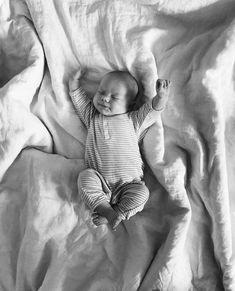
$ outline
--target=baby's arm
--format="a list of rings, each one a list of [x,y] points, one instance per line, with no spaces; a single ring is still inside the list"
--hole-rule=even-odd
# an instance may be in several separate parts
[[[140,132],[144,129],[151,126],[161,115],[161,113],[164,109],[168,100],[169,92],[169,87],[170,81],[161,79],[158,79],[156,83],[156,89],[157,93],[155,97],[150,101],[141,106],[138,110],[129,112],[129,116],[132,120],[136,131],[140,131]]]
[[[69,91],[71,92],[76,91],[79,87],[80,89],[80,79],[84,73],[84,70],[82,70],[81,66],[73,77],[69,79]]]
[[[155,97],[154,97],[152,101],[152,105],[154,110],[160,111],[164,109],[166,104],[168,100],[169,94],[170,85],[170,81],[165,79],[158,79],[156,83],[156,89],[157,93]]]
[[[90,125],[90,121],[93,115],[94,109],[93,103],[92,103],[90,99],[87,95],[84,89],[80,87],[80,79],[84,72],[85,71],[80,68],[79,68],[75,75],[69,80],[69,93],[74,106],[79,117],[83,122],[88,129]]]

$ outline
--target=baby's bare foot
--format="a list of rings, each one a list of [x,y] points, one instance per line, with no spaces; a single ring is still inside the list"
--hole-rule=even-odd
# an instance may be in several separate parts
[[[103,225],[104,224],[108,224],[108,220],[103,216],[100,215],[96,213],[93,213],[92,216],[92,222],[97,226]]]
[[[93,220],[92,218],[93,223],[97,226],[104,224],[109,224],[114,231],[120,223],[123,219],[123,218],[108,202],[104,202],[97,206],[93,215]]]
[[[123,217],[122,216],[117,214],[116,218],[109,222],[110,225],[113,230],[116,230],[117,227],[123,219]]]

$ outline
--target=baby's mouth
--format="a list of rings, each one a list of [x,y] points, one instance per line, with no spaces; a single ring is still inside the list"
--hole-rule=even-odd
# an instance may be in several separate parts
[[[109,109],[109,106],[103,103],[99,103],[99,107],[100,106],[105,109]]]

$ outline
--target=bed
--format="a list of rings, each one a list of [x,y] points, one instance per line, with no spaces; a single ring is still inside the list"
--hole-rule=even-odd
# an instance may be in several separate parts
[[[185,291],[235,291],[234,255],[235,243],[235,146],[235,2],[218,0],[179,1],[143,0],[133,1],[109,0],[0,0],[0,9],[0,291],[148,291],[152,290]],[[145,181],[150,191],[150,198],[143,211],[121,224],[115,232],[106,226],[96,227],[92,224],[89,211],[79,197],[77,183],[78,173],[85,168],[84,149],[86,138],[86,129],[77,116],[68,93],[68,80],[80,66],[85,67],[87,72],[81,83],[90,96],[94,93],[102,76],[111,70],[127,70],[136,77],[142,89],[141,101],[150,100],[155,94],[155,83],[158,77],[172,80],[169,102],[161,117],[146,133],[141,147],[145,164]]]

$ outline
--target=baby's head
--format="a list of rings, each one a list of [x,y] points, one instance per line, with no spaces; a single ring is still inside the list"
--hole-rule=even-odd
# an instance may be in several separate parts
[[[96,93],[93,99],[93,103],[96,109],[102,114],[107,116],[111,116],[125,113],[129,111],[131,106],[133,103],[138,92],[138,86],[137,82],[133,76],[127,72],[123,71],[112,71],[114,72],[107,73],[102,79],[100,83]]]

